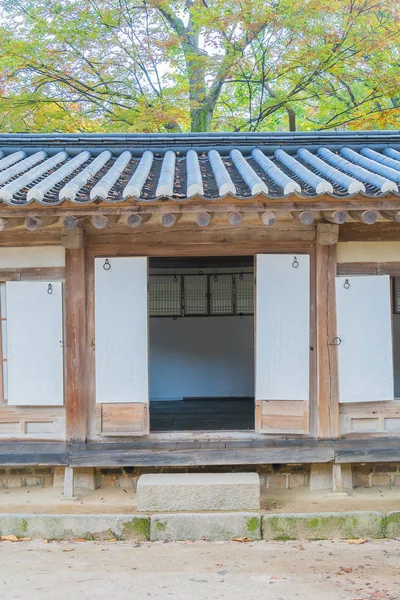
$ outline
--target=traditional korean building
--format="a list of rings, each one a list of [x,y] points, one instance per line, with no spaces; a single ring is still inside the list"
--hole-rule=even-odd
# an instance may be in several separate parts
[[[391,131],[362,132],[249,134],[0,135],[0,305],[1,309],[0,430],[0,466],[137,467],[225,467],[332,463],[336,489],[341,489],[341,464],[400,462],[400,132]]]

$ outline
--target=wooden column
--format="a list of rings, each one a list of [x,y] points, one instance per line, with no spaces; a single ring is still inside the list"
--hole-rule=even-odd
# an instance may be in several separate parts
[[[86,441],[87,423],[86,377],[86,296],[85,249],[82,236],[81,247],[66,248],[65,295],[66,327],[66,342],[65,353],[66,375],[66,435],[67,441],[82,442]]]
[[[318,404],[318,438],[337,438],[339,434],[339,403],[338,380],[338,365],[336,341],[336,293],[335,289],[337,264],[336,259],[336,243],[332,243],[332,236],[326,237],[317,233],[316,256],[316,296],[317,326],[317,356]]]

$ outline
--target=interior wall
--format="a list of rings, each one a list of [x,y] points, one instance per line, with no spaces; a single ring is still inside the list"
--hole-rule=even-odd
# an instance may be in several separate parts
[[[224,316],[222,317],[186,317],[175,320],[171,318],[150,318],[150,398],[154,400],[167,399],[181,399],[185,397],[254,397],[254,316]]]
[[[393,314],[393,351],[394,373],[394,392],[395,398],[400,398],[400,314]]]

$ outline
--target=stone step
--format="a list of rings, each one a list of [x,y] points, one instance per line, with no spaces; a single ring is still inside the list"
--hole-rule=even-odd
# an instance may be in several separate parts
[[[145,474],[139,478],[137,488],[137,511],[165,512],[182,511],[211,511],[256,510],[260,508],[260,481],[258,473],[242,473],[215,473]]]

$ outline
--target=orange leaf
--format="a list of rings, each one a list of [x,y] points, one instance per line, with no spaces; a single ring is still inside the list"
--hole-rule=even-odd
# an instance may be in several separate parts
[[[13,534],[11,534],[4,536],[0,536],[0,540],[2,541],[19,542],[18,537]]]

